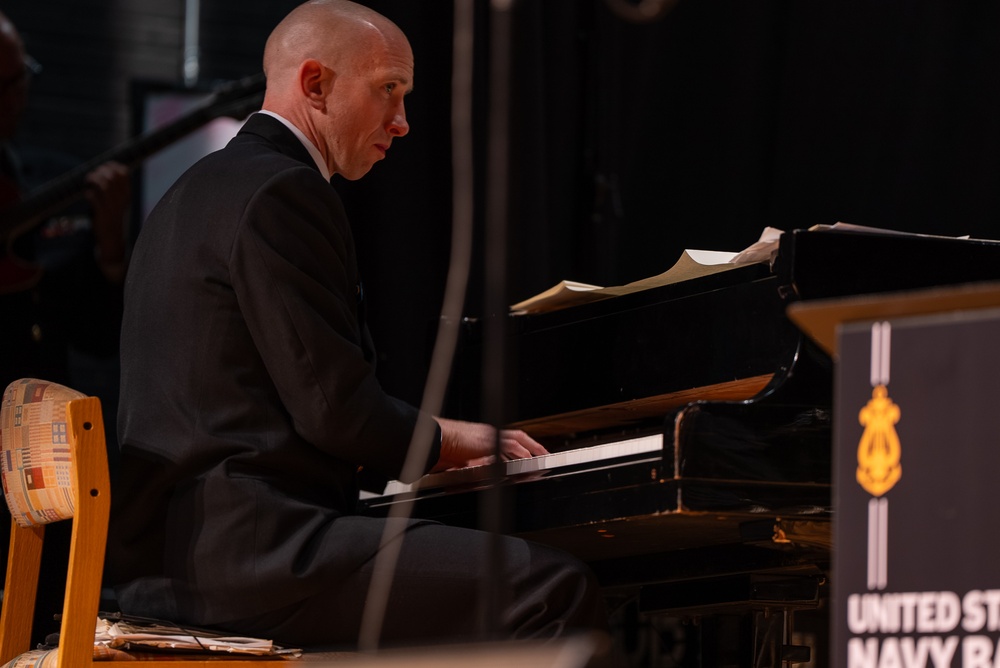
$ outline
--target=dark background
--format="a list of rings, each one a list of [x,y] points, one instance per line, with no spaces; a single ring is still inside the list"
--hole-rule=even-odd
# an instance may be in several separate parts
[[[1000,4],[984,1],[872,0],[680,0],[658,19],[636,24],[613,12],[608,0],[517,0],[508,41],[511,54],[509,219],[508,302],[519,301],[565,278],[602,285],[617,285],[660,273],[670,267],[684,248],[738,251],[755,241],[765,226],[790,229],[840,221],[924,233],[1000,238],[998,97],[1000,62]],[[407,100],[411,132],[363,181],[338,182],[356,230],[383,382],[390,391],[417,402],[448,264],[451,217],[450,114],[452,3],[445,0],[371,0],[371,5],[398,23],[411,39],[416,59],[416,90]],[[145,0],[141,4],[100,0],[50,0],[2,4],[45,69],[35,80],[19,143],[58,148],[86,160],[130,138],[136,81],[182,85],[184,0]],[[283,0],[201,0],[199,14],[201,87],[257,73],[266,34],[298,2]],[[484,220],[489,113],[504,101],[488,100],[491,11],[484,0],[467,0],[477,6],[475,131],[478,227]],[[465,312],[483,314],[483,246],[480,242]]]

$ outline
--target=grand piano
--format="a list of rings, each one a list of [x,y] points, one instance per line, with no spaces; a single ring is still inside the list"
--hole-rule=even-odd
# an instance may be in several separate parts
[[[832,364],[830,358],[788,319],[785,309],[794,302],[1000,279],[1000,242],[851,230],[825,229],[784,232],[771,262],[764,262],[547,313],[510,317],[504,325],[510,352],[507,421],[540,439],[553,454],[528,460],[429,475],[410,486],[392,481],[383,493],[365,500],[365,512],[379,515],[404,507],[410,514],[461,526],[482,526],[484,508],[503,510],[501,530],[569,550],[592,565],[627,630],[654,616],[699,621],[684,639],[695,658],[679,665],[787,665],[812,658],[812,665],[825,665],[825,602],[830,574],[831,522]],[[484,321],[466,321],[445,414],[462,419],[481,420]]]

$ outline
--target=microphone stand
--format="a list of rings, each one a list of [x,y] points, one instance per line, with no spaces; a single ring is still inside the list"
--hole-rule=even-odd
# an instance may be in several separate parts
[[[497,436],[491,483],[484,492],[479,524],[492,535],[482,588],[481,626],[484,638],[493,639],[499,635],[500,611],[504,608],[502,579],[496,576],[504,571],[503,554],[501,544],[505,528],[504,488],[499,484],[504,474],[504,463],[500,457],[500,431],[506,423],[509,387],[507,373],[509,353],[506,333],[508,320],[507,277],[508,214],[509,116],[511,19],[512,0],[490,0],[489,115],[488,121],[485,256],[485,285],[484,308],[486,314],[483,351],[483,414],[485,421],[495,427]]]

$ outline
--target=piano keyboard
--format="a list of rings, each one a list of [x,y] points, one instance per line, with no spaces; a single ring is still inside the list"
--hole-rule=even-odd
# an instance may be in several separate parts
[[[544,471],[550,471],[575,465],[603,461],[645,453],[660,452],[663,447],[663,434],[655,434],[534,457],[509,461],[504,463],[504,477],[516,476]],[[485,465],[427,474],[411,485],[394,480],[388,483],[383,493],[386,496],[416,491],[420,489],[438,488],[483,481],[489,479],[493,473],[492,467]]]

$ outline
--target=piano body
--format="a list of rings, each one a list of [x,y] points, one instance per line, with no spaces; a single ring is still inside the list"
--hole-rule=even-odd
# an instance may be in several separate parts
[[[509,379],[509,422],[537,437],[554,454],[502,465],[432,474],[409,486],[391,482],[383,495],[366,500],[367,513],[384,514],[401,503],[414,515],[460,526],[478,527],[491,494],[501,494],[505,531],[565,549],[591,564],[613,603],[621,603],[632,621],[657,616],[699,619],[699,662],[682,665],[781,665],[804,660],[809,652],[791,641],[793,613],[812,630],[813,666],[825,662],[823,601],[829,576],[832,508],[831,487],[832,361],[788,320],[784,311],[791,302],[1000,279],[1000,242],[834,230],[783,233],[775,260],[547,313],[512,317],[507,324],[514,372]],[[482,322],[470,321],[466,326],[452,381],[448,417],[480,420]],[[720,656],[732,644],[747,645],[746,656]]]

